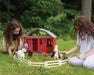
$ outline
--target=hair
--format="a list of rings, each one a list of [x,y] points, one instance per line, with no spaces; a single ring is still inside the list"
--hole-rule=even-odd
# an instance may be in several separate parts
[[[16,28],[20,28],[19,35],[18,33],[16,39],[17,41],[17,49],[20,42],[20,38],[22,38],[23,32],[23,28],[21,24],[19,24],[21,23],[16,20],[11,20],[10,22],[6,24],[4,30],[3,34],[6,40],[6,43],[10,45],[12,45],[13,37],[13,32]]]
[[[87,33],[88,37],[91,36],[94,38],[94,24],[85,16],[79,16],[74,22],[74,28],[76,33],[78,33],[80,39],[81,37],[81,40],[83,35],[84,37]]]

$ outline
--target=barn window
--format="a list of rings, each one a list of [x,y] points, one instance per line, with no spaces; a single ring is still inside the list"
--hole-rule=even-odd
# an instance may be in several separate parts
[[[40,39],[40,45],[46,45],[46,39]]]

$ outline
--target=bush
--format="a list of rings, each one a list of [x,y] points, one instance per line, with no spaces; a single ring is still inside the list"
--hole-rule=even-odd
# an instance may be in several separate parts
[[[62,6],[63,2],[62,4],[59,0],[48,0],[50,1],[44,0],[31,0],[31,3],[34,5],[31,5],[28,9],[30,10],[25,10],[22,14],[20,18],[22,19],[20,19],[23,24],[23,27],[27,28],[32,27],[33,27],[37,28],[35,27],[40,28],[44,28],[44,24],[48,17],[49,18],[52,14],[54,16],[57,11],[58,13],[59,9],[60,9],[64,6]]]
[[[65,11],[64,11],[60,14],[54,17],[52,16],[48,18],[44,25],[46,26],[44,28],[49,30],[56,34],[58,36],[63,36],[64,38],[65,40],[65,38],[68,39],[72,38],[75,39],[75,37],[73,25],[74,20],[79,16],[80,12],[77,13],[77,11],[71,10],[70,12],[66,12],[68,11],[67,9],[65,13]],[[69,19],[68,13],[71,17],[74,17],[71,19]],[[74,13],[74,14],[71,13],[75,12]]]
[[[2,24],[8,21],[8,19],[10,20],[15,19],[19,20],[25,29],[25,33],[29,32],[29,31],[34,29],[37,28],[43,28],[49,30],[58,36],[60,36],[61,38],[61,36],[65,39],[74,38],[75,36],[73,28],[73,22],[75,19],[75,18],[81,13],[73,9],[68,9],[67,10],[66,5],[71,5],[69,4],[63,3],[63,1],[57,0],[47,0],[49,1],[45,0],[26,0],[23,2],[22,2],[23,0],[12,0],[8,1],[6,0],[2,0],[1,3],[2,8],[3,6],[2,11],[0,19],[2,22]],[[40,34],[43,35],[43,33]]]

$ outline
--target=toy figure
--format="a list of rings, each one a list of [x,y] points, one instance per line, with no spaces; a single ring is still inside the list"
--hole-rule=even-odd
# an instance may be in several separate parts
[[[29,49],[28,51],[28,55],[32,57],[33,53],[33,51],[32,53]]]
[[[13,55],[13,59],[15,57],[17,57],[17,53],[14,53]]]
[[[23,50],[17,50],[19,51],[15,52],[13,57],[15,57],[16,54],[16,57],[21,58],[25,59],[24,58],[24,52],[27,52],[25,48],[21,49]]]
[[[25,41],[24,47],[27,51],[28,46],[27,42]]]
[[[54,53],[50,56],[53,57],[55,58],[53,59],[59,59],[60,57],[59,51],[58,50],[58,46],[56,44],[54,51]]]
[[[55,52],[53,52],[51,56],[52,59],[55,54]]]
[[[49,44],[47,48],[49,54],[50,52],[51,54],[51,47],[52,49],[51,41],[49,41]]]

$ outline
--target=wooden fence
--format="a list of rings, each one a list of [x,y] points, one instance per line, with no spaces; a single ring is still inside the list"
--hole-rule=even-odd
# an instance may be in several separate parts
[[[17,62],[21,62],[27,65],[28,66],[45,66],[43,67],[48,68],[60,66],[63,64],[66,64],[68,60],[69,59],[63,60],[59,60],[51,61],[39,62],[32,62],[28,60],[24,59],[15,58]]]

